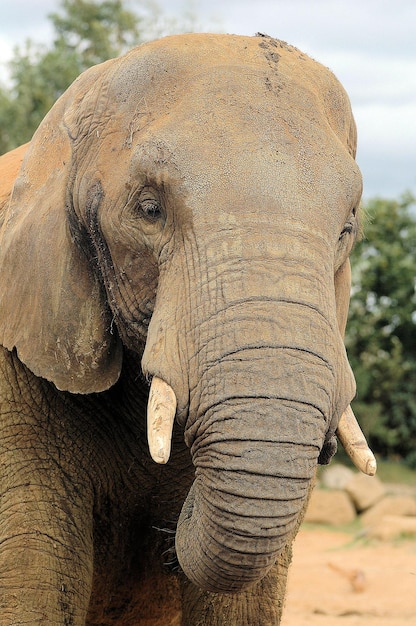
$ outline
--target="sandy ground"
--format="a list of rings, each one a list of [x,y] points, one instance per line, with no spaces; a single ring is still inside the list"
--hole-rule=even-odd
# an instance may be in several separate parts
[[[294,556],[289,576],[286,606],[281,626],[416,626],[416,540],[402,539],[386,542],[357,538],[350,534],[324,529],[304,527],[299,533],[294,546]]]

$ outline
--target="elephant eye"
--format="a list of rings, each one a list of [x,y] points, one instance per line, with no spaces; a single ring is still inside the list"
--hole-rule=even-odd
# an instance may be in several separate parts
[[[144,218],[150,222],[155,222],[159,220],[163,215],[162,208],[159,202],[155,199],[146,199],[139,202],[139,210],[141,214]]]
[[[339,236],[339,240],[341,240],[344,236],[345,235],[351,233],[353,230],[353,224],[349,223],[347,223],[344,227]]]
[[[339,241],[341,241],[344,236],[348,234],[353,233],[355,237],[356,236],[357,230],[356,208],[354,208],[351,213],[348,220],[345,224],[339,236]]]

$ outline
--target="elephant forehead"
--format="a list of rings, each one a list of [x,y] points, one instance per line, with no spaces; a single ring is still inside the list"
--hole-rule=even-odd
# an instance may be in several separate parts
[[[244,92],[246,105],[253,97],[250,85],[256,90],[258,100],[261,93],[278,95],[289,90],[292,98],[296,98],[295,90],[324,93],[341,87],[331,72],[296,49],[282,42],[268,38],[221,35],[200,34],[168,37],[140,46],[118,60],[114,67],[115,71],[109,82],[110,99],[121,105],[137,106],[145,95],[150,107],[158,109],[173,102],[178,97],[199,91],[205,99],[210,95],[222,98],[230,97],[234,91]],[[215,99],[208,104],[215,106]]]
[[[265,67],[267,62],[256,38],[238,36],[202,34],[204,35],[185,35],[168,37],[145,44],[134,49],[119,60],[117,71],[117,81],[114,85],[121,96],[131,93],[137,84],[147,86],[151,83],[154,88],[156,83],[163,90],[170,78],[174,78],[176,85],[202,69],[207,70],[211,67],[235,65],[258,67]],[[124,91],[119,91],[124,87]]]
[[[148,152],[153,142],[153,152],[164,144],[162,151],[174,155],[175,161],[197,168],[200,175],[205,168],[214,178],[220,174],[235,179],[240,173],[244,181],[250,173],[258,172],[264,186],[264,176],[280,177],[287,182],[290,171],[305,178],[304,184],[315,184],[319,176],[324,186],[327,176],[330,180],[356,178],[358,170],[345,145],[334,131],[318,97],[306,87],[286,88],[285,93],[277,94],[266,86],[263,74],[251,69],[230,66],[212,68],[206,73],[195,75],[182,92],[151,105],[152,93],[146,98],[147,114],[144,121],[144,106],[137,109],[126,128],[127,134],[134,133],[133,143],[141,153],[143,144]]]

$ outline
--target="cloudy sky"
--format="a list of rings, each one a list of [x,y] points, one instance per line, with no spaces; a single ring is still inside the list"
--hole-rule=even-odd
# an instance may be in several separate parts
[[[191,7],[198,20],[199,30],[215,29],[230,33],[251,35],[259,31],[284,40],[298,47],[333,70],[349,93],[358,128],[359,146],[357,159],[364,175],[364,196],[397,197],[406,190],[416,191],[416,0],[175,0],[156,0],[162,12],[180,18]],[[47,42],[52,34],[47,14],[59,9],[59,0],[0,0],[0,62],[0,78],[6,77],[4,62],[11,54],[14,46],[23,44],[28,37],[38,42]]]

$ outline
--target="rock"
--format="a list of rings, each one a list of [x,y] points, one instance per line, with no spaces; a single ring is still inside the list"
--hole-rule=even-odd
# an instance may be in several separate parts
[[[414,485],[403,484],[391,483],[384,483],[386,490],[386,494],[390,495],[413,496],[416,500],[416,486]]]
[[[387,515],[377,524],[369,529],[369,536],[375,538],[383,540],[388,540],[401,535],[416,536],[416,517],[401,516]]]
[[[304,522],[334,525],[341,525],[350,523],[355,519],[356,515],[355,509],[348,495],[343,490],[327,490],[315,489],[312,493],[306,513]]]
[[[345,490],[349,495],[356,508],[359,512],[363,511],[374,505],[378,501],[385,495],[385,488],[377,476],[368,476],[357,472],[345,486]]]
[[[321,483],[324,487],[332,489],[344,489],[346,484],[354,477],[355,473],[352,469],[340,464],[334,464],[325,468],[321,473],[321,478],[320,476]]]
[[[366,527],[371,526],[375,526],[387,516],[416,516],[416,498],[410,497],[412,496],[387,495],[380,500],[372,507],[364,512],[360,517],[362,525]]]

